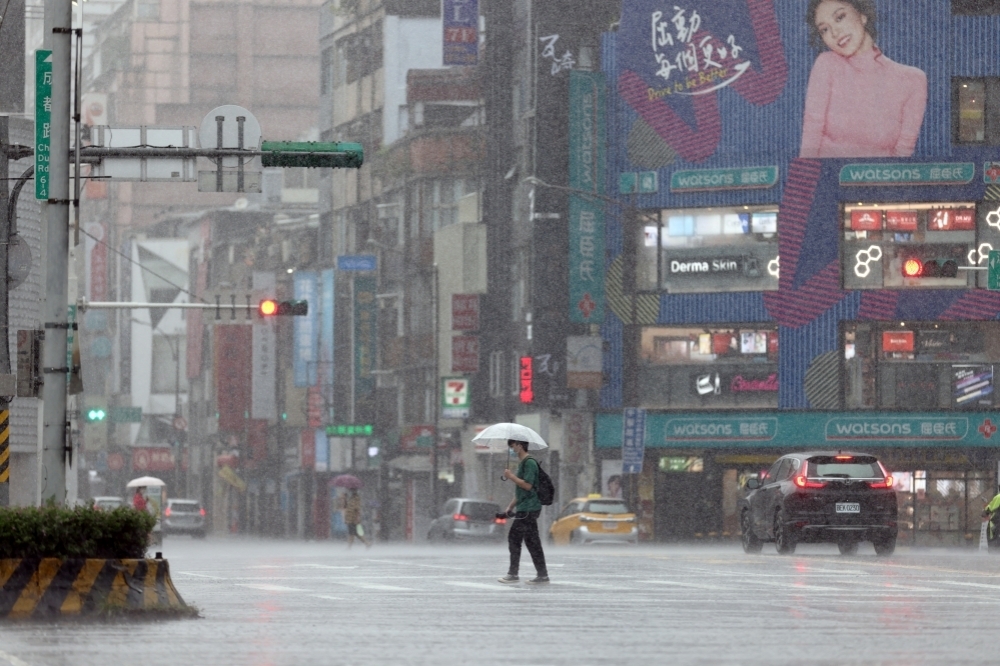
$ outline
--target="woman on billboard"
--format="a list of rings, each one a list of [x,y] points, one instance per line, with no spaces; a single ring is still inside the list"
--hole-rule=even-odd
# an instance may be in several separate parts
[[[806,17],[812,46],[827,49],[816,58],[811,72],[806,95],[800,156],[811,158],[867,157],[911,157],[923,122],[927,96],[927,77],[921,69],[897,63],[885,56],[876,44],[876,14],[873,0],[810,0]]]

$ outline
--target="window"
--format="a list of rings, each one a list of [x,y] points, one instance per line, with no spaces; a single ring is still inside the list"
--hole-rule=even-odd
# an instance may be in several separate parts
[[[1000,0],[952,0],[952,13],[958,15],[991,15],[1000,14]]]
[[[160,4],[159,0],[137,0],[135,6],[136,18],[140,20],[158,20],[160,13]]]
[[[956,144],[968,144],[1000,145],[1000,78],[990,77],[953,79],[952,88],[953,139]]]
[[[152,339],[151,379],[152,383],[151,389],[152,393],[166,394],[187,393],[186,354],[186,346],[183,336],[174,336],[154,335]]]
[[[328,47],[321,52],[321,63],[320,74],[321,78],[320,85],[320,92],[322,96],[330,93],[334,82],[334,48]]]
[[[843,325],[844,373],[844,394],[846,409],[882,409],[907,411],[928,410],[995,410],[1000,404],[994,392],[993,367],[1000,365],[1000,321],[977,322],[848,322]]]
[[[335,45],[337,61],[335,85],[340,85],[352,83],[381,69],[383,65],[383,49],[382,22],[377,22],[371,26],[353,34],[341,38]]]
[[[675,209],[659,211],[657,216],[642,223],[638,243],[637,285],[639,289],[686,293],[777,290],[778,286],[778,273],[777,207],[743,206],[734,208]]]
[[[977,244],[977,205],[971,202],[873,204],[860,203],[843,205],[843,277],[845,289],[918,289],[965,288],[976,286],[976,272],[962,269],[983,264],[992,246],[989,242]]]
[[[689,327],[681,328],[647,327],[642,330],[638,378],[642,407],[655,408],[711,409],[744,408],[776,408],[778,392],[778,332],[773,326],[750,324],[730,327]]]

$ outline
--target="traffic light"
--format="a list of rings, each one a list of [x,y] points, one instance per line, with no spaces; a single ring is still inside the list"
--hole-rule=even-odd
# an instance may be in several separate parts
[[[263,167],[360,168],[365,160],[362,144],[338,142],[278,142],[266,141],[261,144]]]
[[[265,299],[260,301],[258,310],[261,317],[284,316],[304,316],[308,315],[308,301],[300,300],[278,301],[274,299]]]
[[[958,264],[956,260],[952,259],[938,259],[922,260],[916,257],[910,257],[903,262],[902,269],[903,278],[955,278],[958,274]]]
[[[103,422],[107,415],[106,409],[99,407],[94,407],[87,410],[84,415],[85,417],[85,422],[90,423],[96,423]]]

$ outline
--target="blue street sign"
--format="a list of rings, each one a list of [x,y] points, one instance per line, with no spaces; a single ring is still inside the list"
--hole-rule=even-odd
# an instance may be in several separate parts
[[[377,262],[375,255],[344,255],[337,257],[337,269],[341,271],[372,272],[376,270]]]
[[[623,473],[641,473],[643,465],[645,434],[645,425],[646,413],[644,409],[628,408],[623,411],[622,469]]]

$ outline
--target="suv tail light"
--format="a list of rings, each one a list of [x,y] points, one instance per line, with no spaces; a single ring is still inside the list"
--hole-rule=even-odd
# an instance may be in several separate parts
[[[172,511],[170,507],[167,507],[164,512],[164,514],[166,517],[170,517],[172,513]]]
[[[821,488],[827,485],[823,482],[810,480],[808,476],[808,462],[804,460],[803,465],[800,471],[800,474],[794,477],[793,481],[796,486],[800,488]]]
[[[199,511],[200,516],[204,517],[206,514],[206,512],[204,508],[201,508]]]
[[[894,480],[890,473],[884,467],[880,461],[878,464],[883,473],[884,477],[882,481],[876,481],[869,484],[872,488],[892,488],[894,484]]]
[[[467,516],[463,514],[457,513],[453,515],[453,520],[458,521],[469,521],[468,516]]]
[[[497,518],[493,521],[497,524],[501,525],[505,525],[506,523],[506,518]]]

